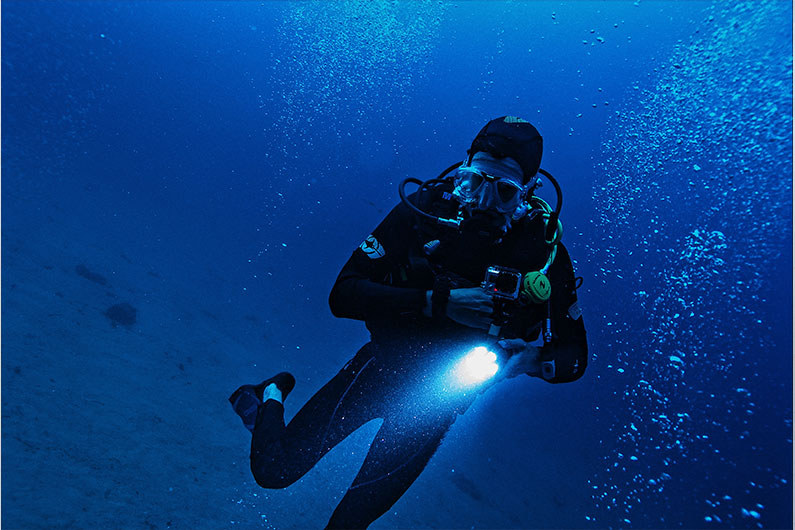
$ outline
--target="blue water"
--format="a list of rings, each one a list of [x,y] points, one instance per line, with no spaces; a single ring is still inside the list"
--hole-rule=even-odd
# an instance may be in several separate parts
[[[2,3],[2,523],[4,528],[321,528],[360,465],[376,426],[366,426],[293,488],[270,493],[258,488],[248,472],[246,433],[224,400],[236,386],[287,368],[300,380],[286,407],[288,418],[368,339],[363,324],[331,317],[327,295],[344,261],[398,200],[397,183],[407,176],[430,178],[463,156],[474,134],[491,118],[513,113],[531,121],[545,138],[544,164],[564,186],[564,241],[585,284],[579,291],[592,354],[588,371],[579,382],[552,387],[526,377],[490,390],[457,423],[424,474],[374,528],[792,528],[792,8],[790,2],[449,2],[348,0],[335,2],[49,2],[8,0]],[[138,309],[134,326],[113,326],[102,312],[121,301]],[[75,273],[80,263],[107,281],[102,284]]]

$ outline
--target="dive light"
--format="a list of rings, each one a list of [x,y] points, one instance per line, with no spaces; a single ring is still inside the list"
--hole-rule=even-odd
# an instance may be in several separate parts
[[[478,346],[471,350],[455,363],[450,372],[450,382],[452,386],[458,389],[466,389],[474,387],[491,379],[499,371],[499,366],[497,362],[498,358],[497,354],[483,346]]]

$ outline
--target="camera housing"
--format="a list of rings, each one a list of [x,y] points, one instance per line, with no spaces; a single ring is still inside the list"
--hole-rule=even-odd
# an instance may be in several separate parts
[[[517,270],[494,265],[487,268],[484,281],[482,282],[481,287],[492,296],[507,300],[518,300],[522,283],[522,274]]]

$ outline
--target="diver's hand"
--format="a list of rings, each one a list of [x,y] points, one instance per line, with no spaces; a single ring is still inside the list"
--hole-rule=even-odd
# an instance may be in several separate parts
[[[492,297],[479,287],[467,288],[451,289],[446,310],[447,317],[460,324],[477,329],[489,329],[492,322],[491,316],[493,311],[493,302]]]
[[[502,379],[507,379],[515,377],[519,375],[526,374],[533,376],[537,376],[541,374],[540,348],[529,344],[525,341],[521,339],[503,339],[497,343],[509,356],[507,363],[498,371]]]

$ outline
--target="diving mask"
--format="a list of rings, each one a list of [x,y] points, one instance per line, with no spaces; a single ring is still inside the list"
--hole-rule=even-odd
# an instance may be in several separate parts
[[[498,176],[484,171],[475,166],[463,166],[458,169],[455,179],[455,186],[453,194],[461,203],[482,210],[492,210],[504,214],[511,214],[520,207],[524,199],[526,190],[509,177]]]

